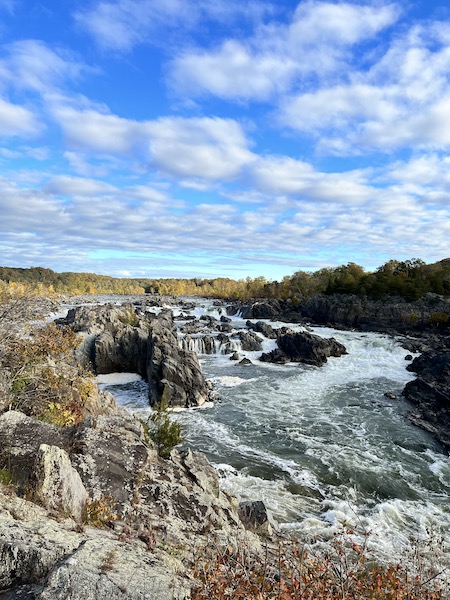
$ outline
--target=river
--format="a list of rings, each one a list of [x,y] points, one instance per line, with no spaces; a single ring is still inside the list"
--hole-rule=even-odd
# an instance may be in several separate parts
[[[346,346],[348,354],[337,358],[330,358],[322,368],[296,364],[280,365],[261,363],[257,359],[261,352],[239,352],[251,359],[253,365],[241,366],[224,354],[199,355],[203,371],[213,382],[220,398],[213,406],[176,413],[173,417],[182,423],[187,444],[205,453],[218,471],[223,489],[243,500],[263,500],[284,531],[295,535],[328,537],[336,532],[349,529],[370,535],[370,546],[379,554],[391,559],[394,553],[410,548],[412,538],[424,540],[443,538],[446,552],[450,553],[450,460],[446,451],[430,434],[411,424],[405,416],[413,408],[401,396],[402,388],[413,376],[407,369],[406,353],[399,341],[387,335],[313,327],[314,333],[326,337],[333,337]],[[113,392],[120,403],[144,417],[149,414],[145,384],[134,376],[104,376],[100,381]],[[199,301],[190,314],[198,316],[205,313],[220,318],[220,311],[208,301]],[[232,320],[233,329],[245,329],[245,321],[236,315]],[[274,340],[264,340],[265,351],[274,348]],[[383,395],[390,391],[398,397],[394,401]],[[287,325],[271,322],[272,327]]]

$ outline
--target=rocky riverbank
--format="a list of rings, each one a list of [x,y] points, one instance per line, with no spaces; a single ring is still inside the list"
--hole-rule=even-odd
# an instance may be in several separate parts
[[[162,459],[151,440],[146,424],[119,407],[109,393],[89,389],[90,397],[83,404],[84,419],[71,426],[60,427],[3,405],[0,421],[0,590],[2,598],[33,598],[41,600],[164,599],[190,598],[195,562],[204,560],[214,548],[244,543],[253,551],[260,552],[260,539],[252,530],[272,534],[274,524],[261,502],[238,504],[238,500],[220,491],[217,473],[203,455],[188,449],[171,451],[168,457]],[[76,308],[58,323],[69,325],[83,338],[78,358],[101,373],[128,370],[141,373],[148,382],[150,404],[164,400],[175,405],[175,397],[182,406],[198,406],[212,397],[211,387],[201,373],[196,354],[179,348],[172,314],[166,310],[151,314],[132,304]],[[47,364],[56,377],[67,367],[52,360]]]
[[[203,456],[190,450],[173,451],[168,459],[160,458],[148,439],[142,423],[103,394],[104,400],[98,414],[71,428],[60,428],[37,420],[16,411],[7,411],[0,416],[0,461],[3,482],[0,487],[0,590],[9,590],[8,598],[35,598],[40,600],[79,599],[90,600],[137,599],[171,600],[189,598],[193,565],[196,557],[205,556],[208,546],[244,540],[254,548],[258,548],[259,539],[244,529],[237,501],[220,491],[216,473]]]

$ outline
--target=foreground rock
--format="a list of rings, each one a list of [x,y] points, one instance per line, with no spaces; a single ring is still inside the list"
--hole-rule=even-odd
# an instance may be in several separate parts
[[[323,365],[330,356],[337,357],[347,353],[345,347],[333,338],[325,338],[306,332],[300,332],[281,335],[277,339],[278,348],[269,353],[262,354],[260,360],[264,362],[285,363],[291,361],[317,366]]]
[[[179,347],[172,311],[164,310],[157,315],[150,312],[144,312],[130,304],[122,306],[108,305],[92,307],[78,307],[70,311],[65,319],[59,319],[58,323],[67,325],[84,337],[79,357],[86,364],[91,364],[98,374],[105,374],[115,372],[138,372],[148,383],[150,405],[159,404],[163,398],[170,406],[193,407],[214,399],[212,387],[205,379],[201,371],[196,353]]]
[[[216,472],[203,456],[190,450],[173,451],[169,459],[161,459],[149,442],[142,424],[124,410],[117,408],[114,412],[86,420],[82,425],[62,430],[15,411],[9,411],[0,416],[0,467],[11,477],[13,485],[0,485],[0,590],[16,591],[24,597],[43,600],[76,599],[98,600],[127,599],[173,600],[189,598],[189,579],[196,553],[214,543],[226,543],[230,539],[243,538],[256,549],[260,546],[257,537],[246,532],[239,516],[237,501],[220,491]]]
[[[412,421],[423,428],[435,434],[446,447],[450,449],[450,350],[431,350],[424,353],[420,356],[415,358],[407,368],[410,371],[417,373],[418,377],[405,385],[403,395],[417,407],[416,411],[410,415]]]

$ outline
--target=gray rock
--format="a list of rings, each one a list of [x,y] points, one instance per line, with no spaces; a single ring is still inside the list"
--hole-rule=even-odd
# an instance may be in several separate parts
[[[46,444],[41,444],[36,456],[33,477],[36,483],[33,492],[35,500],[47,508],[73,517],[76,521],[81,522],[84,515],[85,504],[88,498],[87,492],[77,471],[73,468],[67,452],[56,446],[50,446]]]
[[[240,360],[238,364],[244,366],[249,366],[253,364],[251,360],[245,357],[241,360]]]
[[[242,350],[245,351],[262,351],[262,339],[254,333],[250,331],[249,332],[241,331],[239,334],[239,338],[241,342]]]
[[[347,353],[345,347],[333,338],[322,338],[316,335],[305,332],[297,332],[299,333],[280,335],[277,341],[279,348],[291,361],[320,366],[325,363],[330,356],[337,357]]]
[[[45,510],[23,499],[12,496],[6,496],[0,490],[0,566],[0,591],[13,587],[36,582],[45,577],[58,561],[70,555],[82,542],[82,536],[72,530],[73,522],[58,522],[48,518]]]
[[[261,321],[257,321],[256,323],[252,323],[251,321],[247,321],[247,326],[252,329],[256,332],[261,333],[267,338],[272,339],[276,339],[278,335],[276,330],[269,324],[265,322]]]
[[[130,304],[122,306],[107,305],[93,308],[80,307],[69,312],[67,318],[58,322],[71,326],[75,331],[83,332],[84,338],[82,356],[91,361],[97,373],[124,372],[137,372],[149,383],[149,401],[152,406],[160,403],[163,397],[170,406],[180,406],[184,407],[199,406],[205,402],[215,398],[201,371],[195,352],[180,348],[171,310],[164,310],[157,316],[139,312]],[[205,340],[211,350],[215,342]],[[188,327],[197,327],[196,322]]]
[[[247,501],[239,503],[239,516],[246,527],[260,535],[271,535],[279,529],[278,525],[275,521],[272,516],[267,510],[263,501]]]
[[[72,443],[72,434],[70,430],[61,428],[33,419],[18,411],[8,411],[0,416],[0,467],[6,467],[11,475],[17,490],[19,494],[26,494],[32,486],[31,480],[35,470],[35,461],[41,444],[55,445],[66,450],[70,450]]]
[[[40,600],[67,600],[68,598],[88,600],[165,600],[183,600],[190,597],[189,586],[179,578],[161,561],[148,551],[144,544],[129,544],[118,542],[103,535],[95,539],[88,539],[66,560],[52,571],[41,594],[36,597]]]

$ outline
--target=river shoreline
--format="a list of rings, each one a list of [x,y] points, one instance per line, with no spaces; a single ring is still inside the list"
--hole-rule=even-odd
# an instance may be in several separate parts
[[[202,455],[185,448],[174,451],[169,460],[159,458],[147,442],[142,424],[112,400],[109,394],[100,393],[92,416],[73,428],[56,428],[12,410],[0,416],[1,461],[22,486],[19,496],[10,488],[0,488],[0,551],[4,559],[0,571],[1,588],[41,600],[67,599],[70,588],[90,600],[107,598],[140,599],[143,593],[155,600],[190,597],[189,571],[193,566],[192,544],[198,547],[221,543],[227,545],[243,539],[256,553],[261,551],[261,538],[245,529],[237,501],[219,484],[220,464],[214,471]],[[394,346],[385,338],[372,338],[350,333],[345,339],[356,347],[348,356],[330,357],[325,367],[297,364],[283,365],[256,363],[258,351],[241,349],[258,341],[244,319],[232,321],[230,303],[209,301],[206,320],[190,299],[159,299],[148,297],[112,297],[112,313],[103,313],[101,306],[106,298],[65,299],[64,309],[77,304],[97,305],[98,311],[79,313],[84,317],[86,348],[93,348],[107,370],[115,370],[123,349],[138,347],[146,353],[145,372],[178,378],[176,360],[181,356],[182,374],[202,395],[212,390],[198,374],[196,362],[173,335],[182,327],[206,326],[214,331],[212,350],[219,343],[227,353],[219,355],[224,369],[222,380],[238,393],[212,408],[181,413],[181,418],[208,416],[207,429],[211,429],[213,412],[225,408],[225,422],[237,417],[240,424],[245,411],[254,416],[261,410],[261,392],[253,390],[253,378],[282,376],[284,384],[275,383],[277,396],[287,398],[288,388],[310,381],[316,386],[325,369],[340,376],[328,399],[340,402],[336,395],[345,374],[338,361],[353,361],[363,347],[381,354],[388,371]],[[302,517],[306,528],[319,525],[321,543],[327,544],[333,531],[345,531],[351,524],[347,509],[358,498],[344,497],[339,500],[321,492],[304,498],[320,507],[320,518]],[[305,469],[299,471],[294,459],[283,459],[277,475],[267,473],[266,488],[299,498],[317,485]],[[79,522],[79,513],[87,494],[90,501],[115,498],[115,506],[105,507],[118,513],[104,531]],[[385,380],[377,382],[374,400],[365,401],[366,391],[355,386],[355,402],[347,400],[342,387],[342,409],[356,416],[361,409],[377,414],[380,408],[395,417],[394,401],[379,402]],[[369,515],[382,510],[384,527],[394,526],[388,521],[401,504],[387,499],[368,506]],[[271,452],[243,448],[242,463],[247,469],[253,458],[274,461]],[[425,461],[441,478],[445,476],[437,453],[422,453]],[[413,523],[420,502],[410,497],[407,484],[404,505],[416,511],[409,517]],[[329,427],[322,405],[313,406],[319,427]],[[388,537],[381,529],[374,538],[373,555],[381,560],[383,555],[376,541]],[[233,350],[249,356],[250,365],[231,360]],[[204,362],[215,358],[207,353],[200,361],[201,370],[209,373],[211,368]],[[277,343],[263,334],[263,350],[269,351]],[[281,438],[276,423],[267,433],[272,441]],[[142,352],[128,352],[127,357],[142,363]],[[304,456],[317,463],[319,446]],[[228,441],[219,429],[209,431],[218,440]],[[188,393],[183,402],[198,402],[199,395]],[[164,310],[164,305],[177,311],[175,322]],[[117,305],[131,300],[136,316],[126,306],[123,310]],[[327,450],[334,463],[338,452],[330,446]],[[255,421],[256,431],[264,434],[264,425]],[[165,359],[172,368],[158,372]],[[298,405],[295,419],[302,420],[302,407]],[[234,331],[235,325],[245,328],[245,336]],[[295,417],[284,410],[288,425]],[[200,333],[183,333],[198,341]],[[156,315],[145,316],[146,309],[152,307]],[[336,486],[333,472],[327,486]],[[403,440],[400,451],[411,452]],[[251,443],[251,429],[243,432]],[[53,466],[49,473],[43,467],[50,462]],[[242,397],[240,406],[233,403],[236,397]],[[439,500],[440,488],[432,493]],[[299,476],[294,485],[287,480]],[[358,531],[353,543],[360,543]],[[404,350],[395,360],[403,360]],[[407,531],[400,539],[406,543]],[[351,450],[358,457],[358,449]]]

